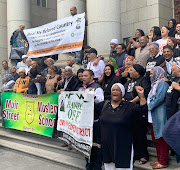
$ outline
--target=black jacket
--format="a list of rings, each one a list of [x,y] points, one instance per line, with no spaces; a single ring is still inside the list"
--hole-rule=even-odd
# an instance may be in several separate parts
[[[78,81],[80,80],[78,79],[77,78],[73,76],[69,82],[66,88],[65,87],[65,91],[78,91],[81,86],[82,88],[82,82]],[[64,89],[64,87],[66,79],[65,78],[64,82],[62,82],[58,87],[58,91],[60,89]]]

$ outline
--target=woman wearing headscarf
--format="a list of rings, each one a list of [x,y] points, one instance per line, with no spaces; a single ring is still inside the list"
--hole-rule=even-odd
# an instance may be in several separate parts
[[[144,36],[145,35],[143,30],[139,29],[137,29],[135,33],[135,38],[129,38],[129,41],[126,49],[129,55],[134,56],[135,56],[135,50],[140,47],[139,41],[141,36]]]
[[[174,19],[170,19],[168,22],[168,26],[170,29],[169,30],[169,34],[167,34],[171,37],[174,37],[176,29],[176,20]]]
[[[84,69],[80,68],[77,72],[77,77],[82,84],[83,84],[83,75]]]
[[[166,107],[165,96],[166,98],[166,93],[168,89],[169,85],[163,80],[161,79],[165,77],[165,71],[161,67],[157,66],[150,71],[151,85],[151,89],[148,95],[147,101],[148,107],[148,121],[150,124],[151,134],[153,142],[154,141],[157,153],[157,161],[151,163],[150,165],[151,165],[153,169],[158,169],[165,168],[167,167],[169,152],[169,147],[167,143],[165,141],[162,136],[162,132],[165,124],[167,120]]]
[[[110,57],[108,61],[108,64],[113,66],[114,67],[114,71],[118,70],[117,69],[117,67],[116,60],[114,58]]]
[[[149,155],[147,149],[147,136],[146,138],[148,122],[147,120],[147,116],[144,116],[136,115],[135,121],[133,126],[134,146],[134,155],[136,160],[139,160],[138,164],[145,164],[149,159]],[[144,90],[144,94],[146,99],[147,97],[150,89],[150,85],[144,76],[145,74],[145,70],[142,66],[138,64],[134,64],[133,66],[129,68],[129,71],[130,79],[125,85],[126,92],[125,93],[124,99],[127,101],[134,103],[139,104],[139,98],[135,88],[137,86],[141,86]]]
[[[14,78],[12,74],[6,74],[5,81],[5,82],[1,88],[0,91],[0,93],[4,91],[12,91],[13,88],[15,83]]]
[[[111,98],[111,88],[114,83],[122,83],[122,77],[117,77],[115,74],[114,69],[112,65],[106,65],[104,71],[104,73],[102,83],[102,88],[104,92],[104,97],[105,101],[106,99],[110,100]]]
[[[151,29],[149,34],[148,35],[149,41],[149,45],[153,42],[158,40],[162,38],[161,35],[161,31],[159,27],[155,26],[154,25]]]
[[[97,113],[101,113],[100,119],[101,133],[101,146],[102,154],[105,170],[110,170],[108,169],[114,170],[118,169],[119,170],[133,170],[133,138],[132,127],[135,115],[138,114],[142,114],[142,115],[146,114],[147,110],[146,100],[144,96],[144,89],[138,85],[136,88],[137,93],[140,99],[140,105],[134,104],[130,102],[124,101],[122,99],[125,93],[125,90],[123,85],[119,83],[115,83],[111,89],[111,100],[107,102],[105,101],[94,106],[96,110],[97,108]]]

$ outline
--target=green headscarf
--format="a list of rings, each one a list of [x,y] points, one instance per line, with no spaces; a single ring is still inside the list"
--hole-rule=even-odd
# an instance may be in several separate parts
[[[113,62],[113,66],[115,71],[117,70],[117,66],[116,61],[114,58],[110,57],[108,61],[111,60]]]

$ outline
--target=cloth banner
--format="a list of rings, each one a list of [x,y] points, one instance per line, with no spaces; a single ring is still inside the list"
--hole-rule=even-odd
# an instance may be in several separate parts
[[[58,133],[58,139],[62,140],[63,141],[73,148],[82,153],[87,157],[90,157],[93,139],[93,133],[94,111],[94,92],[87,90],[84,92],[74,92],[76,91],[70,92],[62,92],[59,96],[58,117],[57,129]]]
[[[35,58],[44,56],[70,52],[80,51],[82,47],[83,43],[85,26],[85,13],[81,14],[69,17],[49,23],[35,28],[24,30],[24,32],[29,43],[29,50],[26,56],[30,56],[30,58]]]
[[[28,51],[29,46],[26,38],[23,31],[16,30],[13,34],[11,38],[12,44],[12,48],[10,54],[10,59],[22,59],[22,55],[26,55]]]
[[[3,115],[4,127],[9,128],[25,131],[38,134],[45,136],[52,137],[53,134],[55,121],[58,109],[58,93],[53,93],[41,95],[24,95],[23,93],[3,92],[1,95],[2,111]]]

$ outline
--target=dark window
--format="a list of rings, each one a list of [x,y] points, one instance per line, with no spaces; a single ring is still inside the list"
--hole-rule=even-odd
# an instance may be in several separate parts
[[[37,0],[37,5],[40,6],[41,6],[40,0]]]
[[[42,0],[42,7],[46,7],[46,0]]]
[[[37,6],[45,7],[46,9],[47,5],[47,0],[37,0]]]

